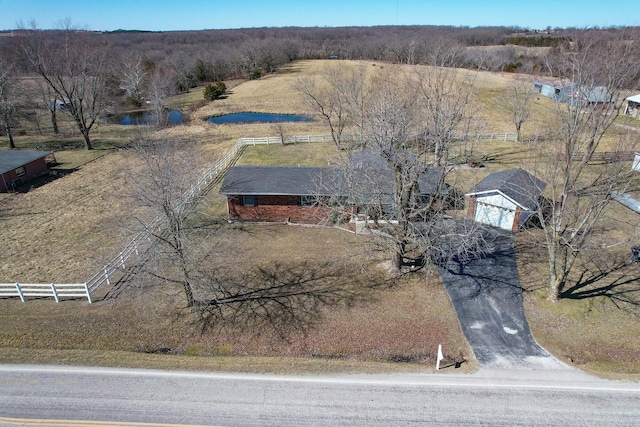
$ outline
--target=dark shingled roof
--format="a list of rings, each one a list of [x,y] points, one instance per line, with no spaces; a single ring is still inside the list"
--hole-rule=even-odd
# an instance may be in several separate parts
[[[226,195],[297,195],[301,196],[326,195],[349,195],[348,184],[350,177],[343,168],[335,167],[256,166],[235,166],[228,170],[219,193]],[[391,203],[393,190],[393,173],[378,153],[370,149],[365,149],[350,155],[350,161],[355,171],[351,176],[352,187],[360,189],[360,197],[364,200],[372,200],[379,196]],[[429,168],[419,177],[418,190],[421,195],[431,195],[437,191],[442,170],[438,168]],[[446,196],[449,187],[445,184],[441,189],[441,194]]]
[[[382,191],[390,195],[394,192],[392,188],[394,177],[393,172],[378,151],[373,149],[363,149],[349,155],[349,160],[354,170],[362,169],[370,181],[375,176],[375,183],[371,183],[361,182],[362,187],[365,188],[374,184],[383,185],[387,188],[379,188],[374,191]],[[431,195],[436,193],[443,172],[441,168],[435,167],[429,167],[421,174],[418,180],[418,190],[421,195]],[[404,157],[399,162],[407,164],[419,164],[419,160],[414,154],[404,151],[398,151],[395,155]],[[445,184],[439,188],[442,196],[448,194],[448,185]]]
[[[0,150],[0,174],[13,170],[36,160],[51,154],[53,152],[47,151],[18,151]]]
[[[335,174],[335,168],[323,167],[266,166],[265,166],[234,166],[228,170],[221,187],[220,193],[226,195],[329,195],[333,193],[329,188],[329,184],[334,179],[330,178]]]
[[[466,195],[470,195],[493,191],[499,191],[523,207],[527,209],[531,208],[537,204],[537,199],[547,185],[545,183],[521,168],[507,170],[493,173],[489,175],[472,188]]]

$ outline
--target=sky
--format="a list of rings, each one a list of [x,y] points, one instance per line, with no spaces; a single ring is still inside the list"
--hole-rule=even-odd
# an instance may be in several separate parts
[[[320,27],[404,25],[501,26],[515,26],[532,29],[577,27],[640,26],[640,1],[563,0],[315,0],[52,0],[0,0],[0,30],[10,30],[34,20],[40,29],[56,28],[64,20],[69,20],[76,26],[92,30],[142,30],[159,31],[298,26],[303,27]]]

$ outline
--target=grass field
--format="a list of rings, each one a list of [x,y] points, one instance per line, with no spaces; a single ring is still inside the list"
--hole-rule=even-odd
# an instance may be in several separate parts
[[[236,330],[201,333],[179,307],[173,288],[127,289],[121,298],[101,300],[91,305],[84,301],[29,300],[0,299],[0,363],[66,363],[91,365],[230,370],[252,372],[371,372],[407,370],[432,371],[435,351],[441,342],[449,363],[467,359],[459,371],[477,368],[438,276],[428,271],[402,279],[392,287],[376,290],[352,305],[329,308],[307,335],[294,335],[284,341],[271,331],[260,335]],[[83,282],[119,251],[138,229],[127,195],[128,171],[139,166],[119,148],[127,145],[138,130],[123,126],[103,124],[94,131],[95,151],[82,151],[82,140],[66,126],[61,137],[31,131],[16,138],[17,147],[55,149],[61,170],[74,171],[26,193],[0,194],[0,217],[1,229],[0,282]],[[640,379],[640,324],[637,307],[617,307],[607,294],[549,304],[544,298],[545,259],[525,234],[518,236],[518,260],[525,291],[526,309],[535,338],[560,360],[602,376]],[[242,111],[282,113],[305,113],[305,106],[293,87],[299,75],[319,73],[324,61],[298,62],[282,72],[259,80],[230,84],[231,92],[226,99],[202,105],[200,88],[171,100],[171,106],[189,113],[192,122],[162,131],[169,136],[193,142],[201,152],[194,173],[213,164],[241,137],[276,136],[274,125],[212,125],[203,120],[213,115]],[[230,233],[240,233],[246,245],[242,259],[219,260],[233,270],[277,262],[318,262],[330,256],[349,260],[353,247],[367,244],[361,238],[336,229],[248,225],[241,229],[230,228]],[[488,159],[482,169],[459,168],[450,178],[463,193],[492,171],[525,166],[530,155],[524,145],[501,141],[477,143],[473,154]],[[328,143],[248,147],[238,164],[326,165],[337,160],[333,146]],[[499,73],[482,73],[479,102],[488,131],[513,132],[513,126],[498,98],[513,76]],[[610,215],[621,233],[637,233],[638,216],[614,203]],[[552,106],[545,98],[536,100],[535,117],[523,127],[526,136],[535,136]],[[288,136],[329,134],[324,124],[317,122],[284,124]],[[605,287],[619,275],[637,275],[637,270],[621,270],[589,285],[593,288]],[[212,191],[209,198],[210,212],[225,214],[224,202]],[[618,133],[637,126],[636,122],[623,121]],[[619,248],[616,256],[625,256],[625,248]],[[374,263],[367,270],[377,270]]]

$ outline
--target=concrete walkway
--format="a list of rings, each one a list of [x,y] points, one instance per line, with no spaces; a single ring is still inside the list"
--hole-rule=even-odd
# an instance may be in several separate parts
[[[477,359],[483,368],[558,369],[572,369],[553,358],[549,353],[539,346],[532,336],[525,315],[521,288],[517,268],[514,247],[514,237],[511,233],[488,229],[486,241],[490,242],[485,256],[467,261],[452,260],[437,268],[440,274],[458,317],[463,331],[474,352]]]

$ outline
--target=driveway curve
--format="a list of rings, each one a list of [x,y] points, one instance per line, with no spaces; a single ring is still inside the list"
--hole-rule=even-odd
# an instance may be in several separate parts
[[[454,257],[439,265],[438,270],[458,317],[461,327],[479,362],[484,368],[557,369],[571,369],[567,366],[555,359],[534,340],[525,315],[521,287],[517,267],[513,234],[495,229],[483,228],[482,232],[487,246],[482,256],[464,260]]]

